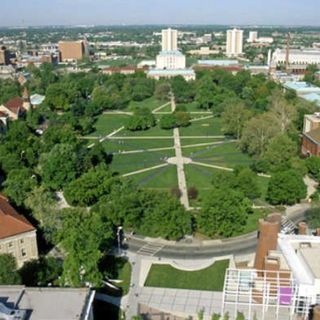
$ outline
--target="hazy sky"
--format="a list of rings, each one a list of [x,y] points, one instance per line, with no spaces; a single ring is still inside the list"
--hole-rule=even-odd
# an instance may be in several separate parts
[[[0,0],[0,26],[29,25],[50,25],[97,24],[225,24],[247,24],[320,25],[320,0]]]

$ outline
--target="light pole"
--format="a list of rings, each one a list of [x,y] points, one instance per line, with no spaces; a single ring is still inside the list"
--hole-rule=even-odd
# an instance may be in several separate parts
[[[123,228],[122,226],[118,226],[117,229],[117,234],[118,250],[118,254],[121,255],[121,231]]]

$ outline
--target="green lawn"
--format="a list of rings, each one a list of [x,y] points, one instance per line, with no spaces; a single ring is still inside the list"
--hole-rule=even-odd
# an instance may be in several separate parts
[[[199,108],[198,107],[197,102],[193,102],[191,103],[181,103],[176,105],[177,108],[182,107],[187,108],[185,109],[189,112],[194,111],[207,111]]]
[[[171,104],[169,104],[163,108],[158,111],[160,112],[171,112],[172,111],[171,108]]]
[[[157,108],[166,103],[166,101],[160,101],[155,98],[156,97],[152,97],[145,100],[137,102],[135,101],[131,101],[127,109],[131,111],[138,107],[141,108],[147,108],[151,110],[151,111]]]
[[[144,150],[148,149],[159,148],[173,147],[174,144],[173,139],[140,139],[134,140],[132,139],[128,140],[122,139],[118,139],[114,140],[112,139],[103,142],[103,145],[105,149],[108,153],[116,153],[120,151]]]
[[[174,150],[167,150],[165,151],[151,152],[147,152],[135,154],[118,154],[114,155],[111,165],[111,169],[122,174],[123,174],[143,169],[162,164],[165,162],[165,158],[171,157],[175,154]]]
[[[154,127],[144,131],[134,131],[124,130],[115,135],[116,136],[131,136],[135,137],[139,136],[143,137],[150,136],[173,136],[173,130],[165,130],[161,129],[158,125]]]
[[[178,185],[177,176],[177,171],[176,166],[168,165],[168,166],[143,173],[132,176],[130,178],[142,187],[150,189],[166,190],[170,190]]]
[[[129,291],[131,276],[131,272],[132,270],[131,265],[127,260],[118,270],[118,279],[124,281],[121,283],[117,284],[118,287],[122,289],[123,296],[124,295],[126,295]]]
[[[224,135],[221,131],[221,119],[219,118],[210,118],[208,119],[194,122],[189,126],[188,127],[180,128],[180,136],[207,136]]]
[[[144,286],[155,287],[196,290],[221,291],[223,290],[225,272],[229,265],[229,260],[221,260],[223,261],[218,261],[208,268],[197,271],[183,271],[176,269],[169,265],[153,264],[151,268]]]
[[[209,143],[213,143],[221,141],[225,141],[223,139],[219,138],[200,138],[196,139],[194,138],[180,137],[181,139],[181,144],[182,148],[183,146],[199,144]]]
[[[208,164],[233,168],[237,166],[237,165],[248,166],[252,163],[252,159],[247,155],[241,152],[238,147],[236,143],[226,143],[226,144],[215,146],[202,147],[188,148],[183,148],[183,153],[185,157],[192,157],[194,161],[201,162]]]
[[[94,126],[95,130],[91,135],[92,136],[100,137],[101,136],[105,136],[109,134],[123,126],[125,126],[130,116],[126,115],[103,114],[102,114],[98,118]]]

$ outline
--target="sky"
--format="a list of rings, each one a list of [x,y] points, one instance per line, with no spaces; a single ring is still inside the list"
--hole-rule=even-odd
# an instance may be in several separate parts
[[[0,0],[0,26],[28,26],[51,25],[84,25],[157,24],[214,24],[237,25],[309,25],[320,26],[320,0]]]

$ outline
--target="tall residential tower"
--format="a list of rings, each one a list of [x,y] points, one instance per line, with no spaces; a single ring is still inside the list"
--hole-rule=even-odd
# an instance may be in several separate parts
[[[170,29],[162,30],[162,51],[174,51],[178,50],[178,44],[177,46],[178,40],[177,42],[178,36],[178,31],[173,29],[169,28]]]
[[[242,54],[243,52],[243,30],[235,29],[231,30],[228,30],[227,33],[226,52],[227,57],[236,57]]]

